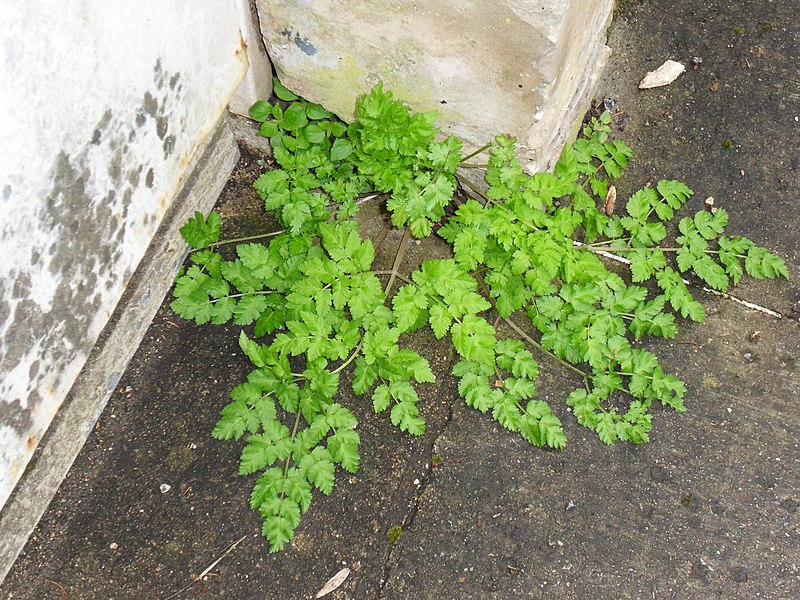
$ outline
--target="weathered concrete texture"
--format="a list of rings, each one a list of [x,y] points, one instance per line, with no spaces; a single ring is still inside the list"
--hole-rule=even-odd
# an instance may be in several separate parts
[[[418,3],[409,0],[329,1],[311,3],[294,0],[257,0],[267,49],[283,83],[305,97],[321,103],[346,120],[352,119],[355,98],[380,80],[416,110],[438,110],[443,131],[462,137],[468,147],[476,148],[503,132],[519,137],[521,158],[533,170],[543,169],[560,150],[576,121],[581,118],[608,50],[603,43],[613,1],[607,0],[522,0]]]
[[[173,200],[193,156],[216,125],[246,66],[235,9],[222,10],[213,2],[167,8],[157,2],[86,3],[50,1],[4,5],[0,45],[5,49],[0,68],[3,92],[0,96],[0,207],[5,218],[0,229],[0,251],[5,265],[0,279],[0,503],[2,507],[80,371]]]
[[[154,242],[136,270],[114,314],[105,328],[65,401],[48,430],[32,460],[0,514],[0,581],[4,577],[27,540],[95,425],[107,402],[149,326],[185,257],[185,244],[178,233],[181,226],[197,211],[208,212],[215,202],[239,156],[238,148],[226,120],[221,120],[209,139],[195,156],[189,166],[183,185],[169,211],[162,221]]]

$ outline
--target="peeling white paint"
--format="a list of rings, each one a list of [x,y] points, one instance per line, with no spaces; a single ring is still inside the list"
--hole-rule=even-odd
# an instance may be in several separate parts
[[[4,3],[0,45],[5,52],[0,70],[3,91],[0,97],[0,208],[4,217],[0,226],[0,256],[4,262],[0,283],[0,504],[1,508],[69,390],[149,244],[176,191],[191,156],[222,114],[247,65],[239,29],[240,13],[233,2],[162,3],[155,0],[124,0],[104,3],[73,0],[48,0],[32,3]]]

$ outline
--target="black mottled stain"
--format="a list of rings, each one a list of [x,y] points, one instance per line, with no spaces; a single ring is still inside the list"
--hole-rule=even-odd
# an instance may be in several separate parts
[[[295,44],[301,51],[307,55],[312,56],[317,53],[317,48],[310,42],[308,38],[301,38],[299,34],[300,33],[296,33],[294,39]]]
[[[16,399],[10,402],[4,401],[0,401],[0,423],[9,426],[19,432],[26,432],[30,430],[33,424],[32,415],[28,408],[23,407],[20,400]]]
[[[128,173],[128,181],[131,185],[132,188],[139,188],[140,178],[144,165],[140,164],[135,167],[137,168],[131,169]]]
[[[151,117],[155,118],[158,112],[159,106],[158,102],[152,94],[149,91],[144,94],[143,101],[142,105],[145,113]]]
[[[10,314],[10,307],[8,303],[4,301],[0,301],[0,324],[4,324],[7,320]],[[4,280],[0,278],[0,299],[4,299],[7,295],[6,284],[8,283]],[[0,350],[2,347],[2,340],[0,340]]]
[[[163,145],[163,149],[165,158],[169,156],[173,153],[175,147],[176,139],[175,135],[170,135],[164,140]]]
[[[5,348],[0,364],[0,372],[9,372],[19,364],[35,344],[40,344],[45,354],[64,365],[90,349],[86,335],[90,324],[100,308],[100,298],[93,294],[99,278],[114,279],[114,263],[99,260],[104,251],[123,225],[114,218],[111,205],[92,197],[88,184],[91,177],[85,152],[76,158],[62,151],[57,157],[51,171],[51,188],[39,210],[37,220],[48,227],[55,238],[49,248],[49,271],[53,275],[55,290],[51,307],[45,311],[29,298],[30,280],[28,273],[17,274],[12,295],[18,298],[13,314],[4,336]],[[30,394],[36,390],[46,373],[38,372],[29,382],[28,406],[31,407]],[[3,397],[8,402],[22,399]],[[11,424],[4,416],[0,421]]]
[[[111,109],[107,109],[98,123],[97,122],[96,129],[104,132],[108,128],[113,118],[113,113]]]
[[[132,118],[116,119],[112,110],[106,110],[93,128],[84,148],[73,154],[62,151],[55,158],[50,171],[50,189],[42,198],[36,217],[40,227],[51,232],[47,247],[31,251],[30,268],[47,268],[52,276],[54,291],[52,305],[43,309],[30,298],[32,270],[13,273],[0,284],[0,319],[4,331],[0,355],[0,372],[8,373],[24,360],[29,361],[27,398],[13,398],[7,384],[0,381],[0,422],[26,436],[32,426],[31,411],[43,401],[38,389],[53,370],[90,351],[92,340],[87,337],[88,329],[101,308],[104,295],[131,276],[133,269],[129,266],[120,272],[126,221],[135,191],[140,185],[153,189],[156,175],[153,166],[131,162],[129,143],[137,137],[137,129],[149,127],[150,117],[166,157],[175,151],[176,135],[170,135],[170,110],[181,104],[181,74],[167,72],[159,59],[154,66],[154,88],[145,92]],[[104,156],[110,188],[98,194],[97,183],[105,179],[105,172],[97,180],[91,166],[99,151]],[[11,200],[13,188],[5,184],[0,195],[3,201]],[[40,358],[30,356],[30,349],[38,345],[43,349]]]
[[[164,87],[165,79],[165,75],[160,57],[156,62],[154,69],[154,82],[159,90]]]
[[[295,32],[288,28],[281,31],[280,34],[288,40],[294,43],[301,51],[310,56],[315,55],[318,51],[316,47],[312,44],[308,38],[302,37],[300,36],[299,32]]]
[[[27,273],[21,273],[15,278],[12,294],[12,299],[21,299],[26,298],[30,295],[31,283],[30,275]]]
[[[156,131],[159,139],[163,140],[167,132],[168,128],[168,120],[166,116],[161,115],[157,117],[156,122]]]
[[[116,153],[112,155],[111,154],[108,165],[108,174],[115,186],[119,186],[122,179],[122,167],[123,157],[122,153]]]

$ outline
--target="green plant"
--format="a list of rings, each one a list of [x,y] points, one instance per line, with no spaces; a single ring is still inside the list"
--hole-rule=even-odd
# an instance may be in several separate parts
[[[275,82],[280,104],[255,103],[250,115],[262,124],[260,133],[270,138],[278,168],[261,175],[253,185],[284,229],[245,239],[220,241],[220,216],[196,214],[180,231],[193,250],[186,270],[177,278],[172,309],[199,324],[229,322],[252,327],[252,338],[242,331],[238,343],[256,368],[232,392],[212,435],[221,440],[246,438],[238,470],[243,475],[259,473],[250,503],[261,514],[272,552],[283,548],[312,502],[312,489],[331,494],[337,465],[350,473],[359,469],[359,439],[354,415],[336,400],[344,375],[356,395],[369,394],[376,413],[387,411],[392,424],[416,436],[425,432],[416,386],[436,380],[427,360],[402,344],[404,334],[428,326],[438,339],[448,337],[460,359],[452,369],[463,400],[536,446],[563,448],[567,439],[557,414],[535,394],[538,365],[532,352],[553,357],[581,377],[582,383],[566,400],[579,423],[595,431],[604,443],[649,441],[653,402],[684,411],[684,383],[663,371],[656,356],[635,343],[646,335],[673,338],[677,332],[676,315],[702,322],[705,313],[679,273],[688,272],[720,292],[746,272],[754,278],[789,276],[783,260],[743,237],[722,235],[728,217],[724,209],[683,217],[674,247],[663,247],[667,226],[693,192],[681,182],[664,180],[636,192],[625,202],[624,215],[614,214],[612,183],[627,164],[632,152],[623,142],[609,139],[611,115],[591,119],[576,142],[566,147],[553,173],[524,174],[516,157],[514,139],[500,135],[492,144],[486,172],[487,192],[473,191],[482,201],[457,199],[457,169],[488,146],[464,158],[456,137],[437,142],[434,113],[413,114],[380,85],[358,100],[354,122],[347,126],[318,105],[300,99]],[[376,196],[385,199],[394,226],[406,228],[391,271],[375,272],[373,242],[362,238],[354,217],[361,199]],[[452,259],[426,261],[410,275],[401,270],[410,236],[427,237],[434,230],[452,246]],[[630,260],[629,281],[605,267],[598,254],[623,252]],[[503,320],[519,337],[498,339],[496,326]],[[236,241],[235,254],[223,259],[220,247]],[[533,329],[518,325],[518,315],[526,315]]]
[[[387,540],[391,546],[400,541],[403,533],[402,527],[398,525],[390,528],[387,532]]]

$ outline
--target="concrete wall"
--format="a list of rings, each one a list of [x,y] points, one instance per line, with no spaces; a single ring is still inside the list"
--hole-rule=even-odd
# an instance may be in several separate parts
[[[609,51],[603,43],[614,0],[480,0],[419,2],[408,0],[257,0],[266,47],[284,85],[330,109],[346,120],[352,116],[355,98],[380,80],[417,110],[439,110],[439,126],[463,139],[468,147],[478,147],[502,132],[518,137],[520,157],[531,171],[547,167],[558,154],[577,120],[583,117],[598,73]]]
[[[205,0],[188,3],[166,3],[154,0],[120,0],[113,2],[87,2],[75,0],[45,0],[38,2],[3,2],[0,41],[4,57],[0,65],[0,208],[3,218],[0,228],[0,361],[0,506],[4,505],[45,431],[67,395],[173,201],[190,162],[218,122],[247,65],[236,4]],[[110,393],[122,372],[111,372],[104,384]]]

